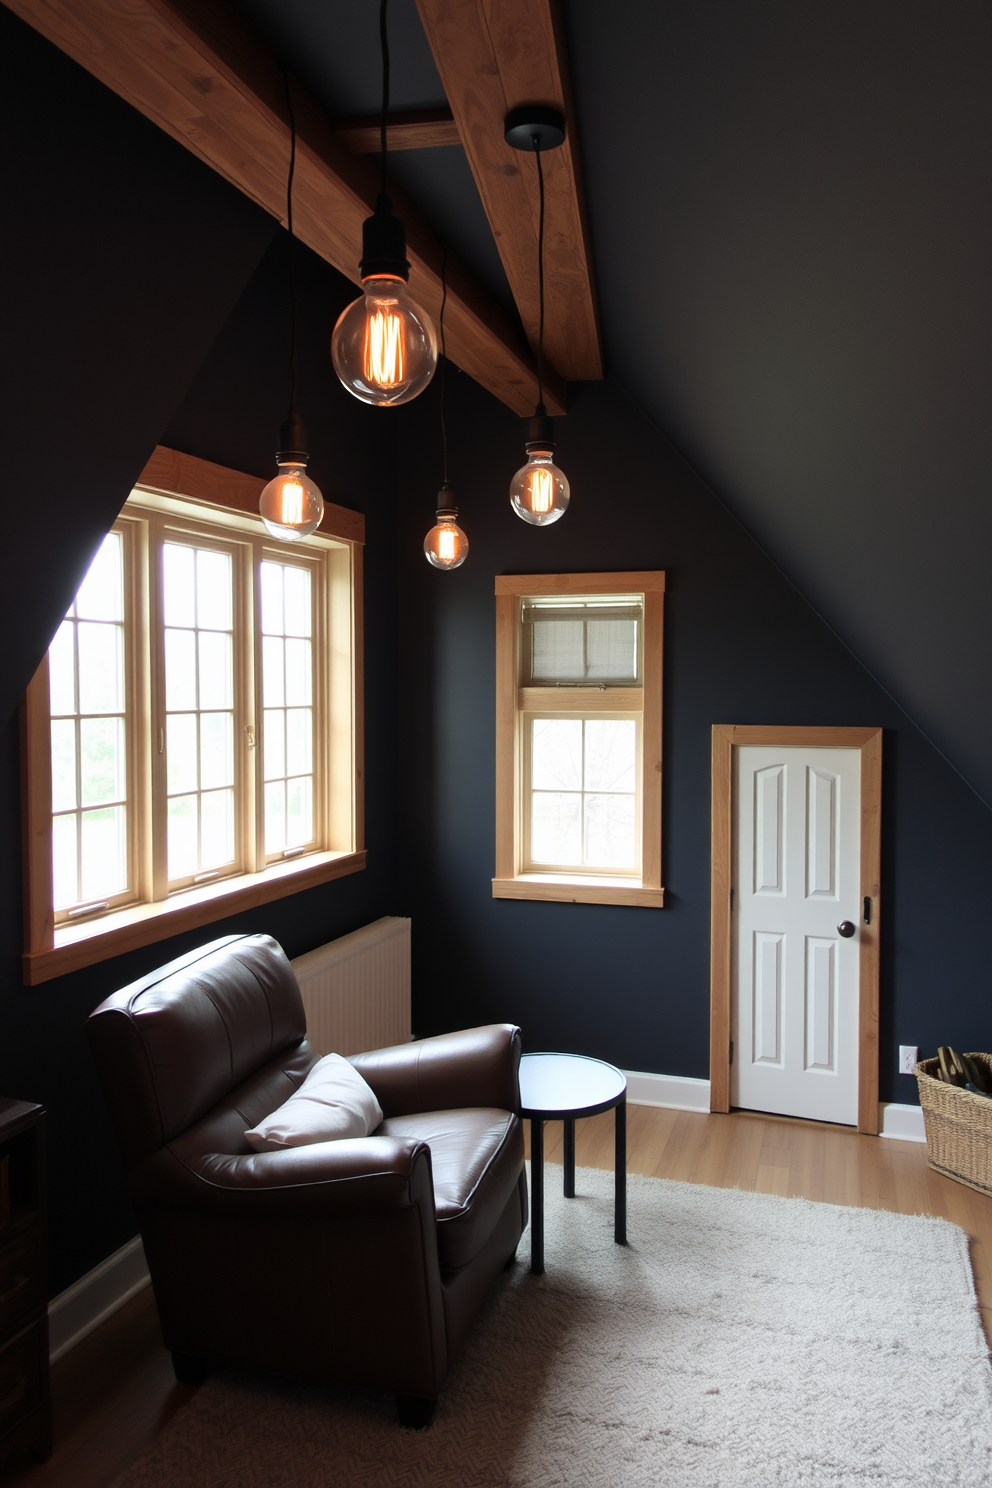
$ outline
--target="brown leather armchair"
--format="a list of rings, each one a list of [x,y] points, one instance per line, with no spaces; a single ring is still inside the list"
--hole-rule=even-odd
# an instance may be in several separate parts
[[[293,1094],[319,1056],[306,1043],[305,1015],[295,976],[280,946],[268,935],[228,936],[170,963],[108,998],[89,1018],[90,1040],[125,1162],[128,1190],[137,1210],[163,1331],[180,1379],[202,1380],[209,1360],[280,1371],[350,1386],[394,1390],[405,1422],[420,1425],[429,1418],[442,1379],[501,1269],[511,1261],[528,1215],[518,1081],[521,1033],[511,1025],[491,1025],[356,1056],[351,1060],[375,1091],[385,1118],[374,1135],[266,1153],[252,1152],[243,1134]]]

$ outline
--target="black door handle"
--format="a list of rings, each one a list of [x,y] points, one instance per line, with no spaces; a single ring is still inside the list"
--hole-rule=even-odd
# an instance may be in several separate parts
[[[848,920],[843,920],[837,927],[838,934],[844,938],[850,938],[854,936],[856,932],[856,927],[854,923]]]

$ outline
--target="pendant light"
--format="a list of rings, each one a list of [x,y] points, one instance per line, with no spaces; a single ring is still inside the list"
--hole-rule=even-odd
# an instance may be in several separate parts
[[[306,474],[308,460],[306,432],[297,412],[297,309],[295,247],[292,213],[292,192],[295,167],[296,131],[289,79],[286,74],[286,94],[291,134],[290,161],[287,188],[287,224],[289,235],[289,280],[291,315],[291,390],[290,409],[285,423],[281,426],[276,461],[280,473],[264,487],[260,499],[260,514],[267,531],[275,537],[287,540],[297,540],[314,532],[323,518],[324,504],[320,490]]]
[[[557,110],[539,106],[527,105],[510,111],[504,121],[504,139],[513,149],[536,154],[539,197],[538,261],[539,325],[537,356],[538,396],[535,414],[528,422],[526,443],[527,463],[516,473],[510,485],[510,501],[514,510],[524,521],[537,526],[550,525],[561,517],[569,504],[570,488],[566,476],[552,461],[555,448],[553,419],[547,416],[543,398],[544,274],[544,238],[545,198],[542,151],[561,146],[565,137],[565,119]]]
[[[444,403],[446,351],[444,329],[444,314],[446,303],[446,251],[443,249],[442,268],[442,297],[439,325],[441,345],[440,398],[440,414],[442,445],[443,482],[438,494],[439,504],[436,514],[436,524],[428,533],[424,541],[424,550],[427,560],[433,567],[447,571],[462,566],[468,554],[469,544],[464,532],[457,524],[458,509],[454,502],[454,491],[447,477],[447,447]]]
[[[382,60],[381,187],[374,214],[363,223],[363,254],[360,264],[363,295],[343,311],[332,332],[331,351],[335,372],[346,389],[361,401],[381,407],[406,403],[421,393],[433,377],[437,362],[437,343],[430,317],[410,298],[407,286],[409,274],[404,223],[394,215],[387,189],[387,121],[390,67],[386,19],[388,0],[380,0],[380,37]]]

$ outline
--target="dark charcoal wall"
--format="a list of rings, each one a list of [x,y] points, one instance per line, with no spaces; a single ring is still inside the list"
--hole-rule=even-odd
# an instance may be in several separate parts
[[[313,472],[328,499],[365,511],[368,523],[366,648],[367,871],[31,989],[21,986],[21,854],[16,705],[95,550],[156,442],[261,475],[274,474],[273,445],[289,399],[285,235],[247,200],[0,8],[3,97],[12,108],[5,138],[6,201],[16,203],[18,230],[3,277],[6,393],[4,537],[0,552],[0,721],[0,1093],[43,1102],[49,1110],[53,1293],[58,1292],[133,1235],[135,1227],[85,1040],[85,1018],[105,994],[191,947],[229,931],[268,930],[294,955],[398,908],[394,894],[395,614],[393,463],[389,422],[349,397],[331,375],[327,351],[330,326],[353,289],[305,250],[300,262],[302,412],[310,427]]]
[[[709,798],[710,728],[714,722],[885,726],[883,1015],[881,1071],[882,1099],[916,1101],[915,1082],[896,1073],[900,1041],[931,1051],[945,1039],[978,1049],[990,1045],[987,977],[980,954],[992,880],[992,817],[652,426],[612,382],[577,389],[569,417],[559,423],[559,458],[572,483],[572,507],[551,529],[529,528],[511,513],[505,492],[522,459],[521,423],[457,372],[448,382],[451,471],[472,550],[465,567],[449,575],[432,571],[419,552],[436,487],[421,472],[440,469],[435,388],[403,418],[399,453],[402,794],[415,931],[415,1027],[425,1033],[474,1020],[515,1019],[531,1049],[558,1047],[603,1056],[627,1068],[703,1077],[708,1073]],[[491,898],[494,840],[494,575],[501,573],[639,569],[667,570],[663,910],[495,901]]]

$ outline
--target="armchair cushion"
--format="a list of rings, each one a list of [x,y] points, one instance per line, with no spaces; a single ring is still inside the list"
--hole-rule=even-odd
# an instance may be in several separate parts
[[[440,1267],[446,1272],[459,1271],[473,1261],[489,1238],[516,1187],[523,1162],[523,1127],[519,1118],[504,1109],[484,1108],[450,1109],[385,1119],[376,1136],[426,1143],[431,1152]]]
[[[373,1091],[357,1069],[339,1054],[329,1054],[317,1062],[308,1073],[302,1086],[274,1111],[245,1133],[246,1141],[258,1152],[269,1152],[326,1141],[369,1136],[382,1121],[383,1114]]]

